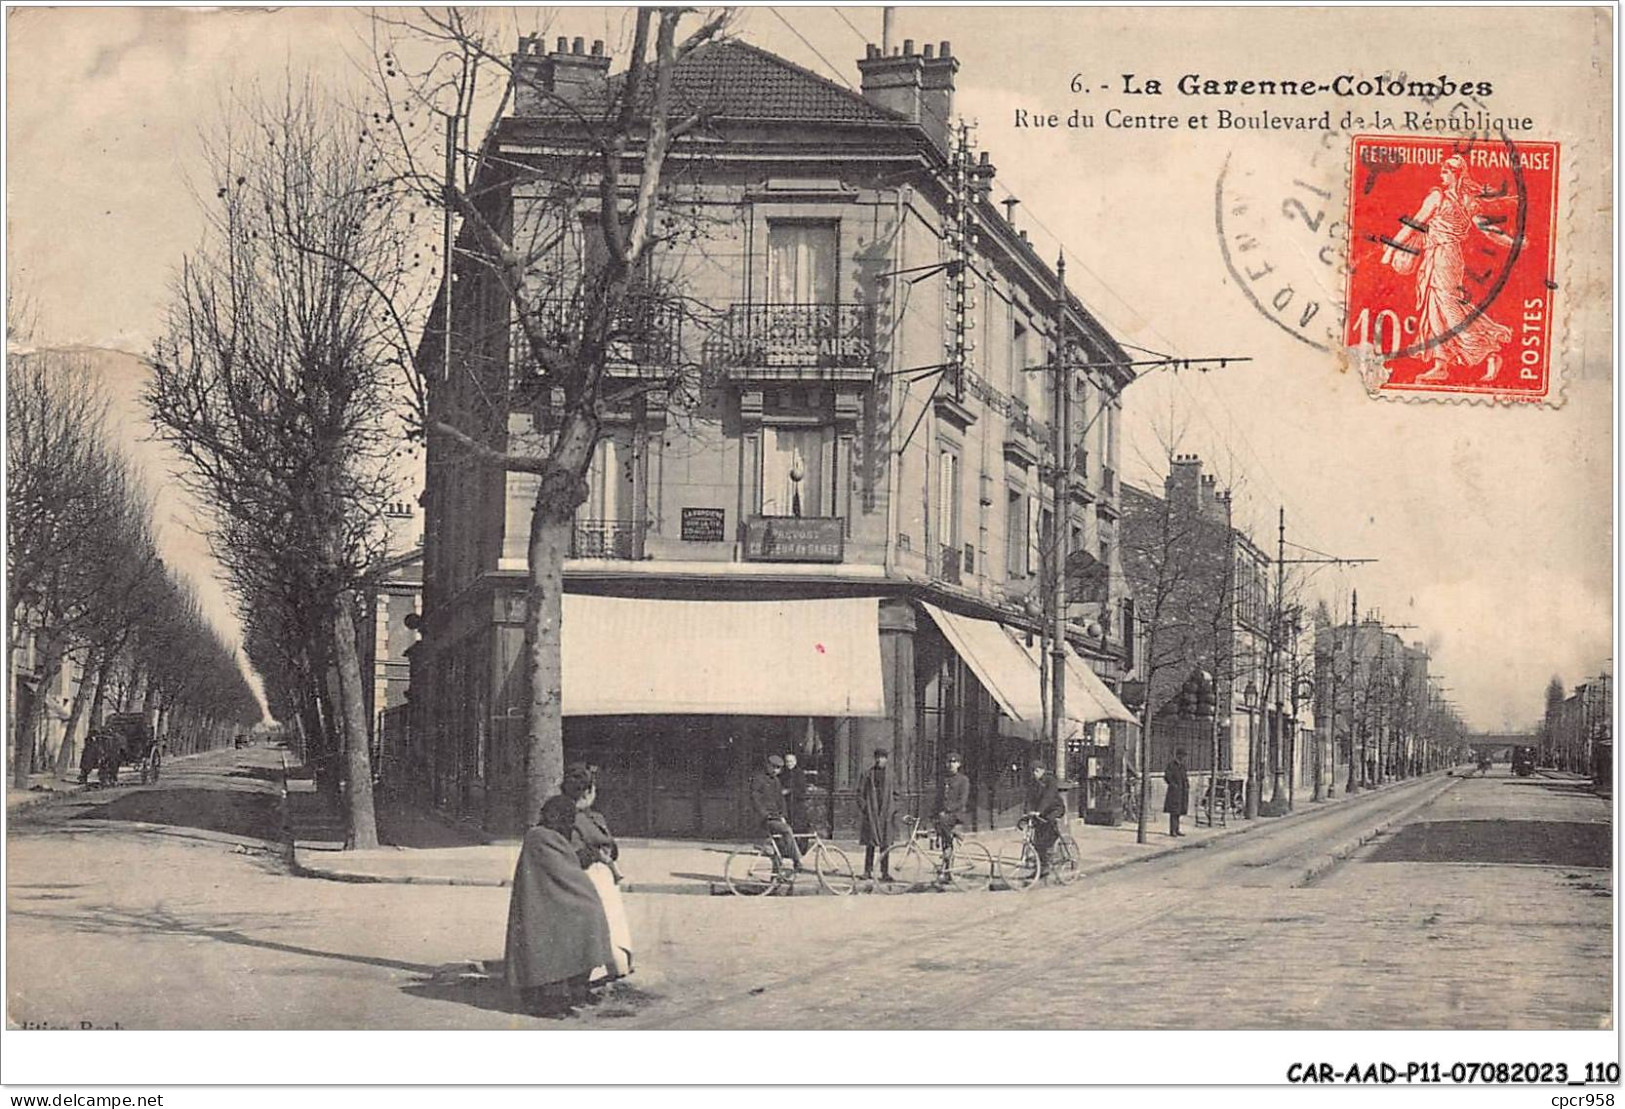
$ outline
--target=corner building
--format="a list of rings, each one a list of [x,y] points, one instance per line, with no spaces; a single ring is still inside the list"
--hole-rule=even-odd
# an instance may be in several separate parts
[[[1119,390],[1133,378],[1123,350],[1075,298],[1059,299],[1057,278],[991,196],[992,160],[965,154],[951,125],[957,62],[948,43],[863,58],[861,95],[737,40],[699,48],[675,75],[679,110],[704,110],[707,123],[678,145],[668,169],[692,230],[662,247],[653,264],[662,287],[681,290],[682,311],[662,301],[630,321],[612,373],[629,381],[685,370],[683,390],[643,392],[609,406],[566,568],[563,644],[566,758],[601,766],[600,806],[619,834],[732,837],[753,832],[742,787],[758,757],[795,750],[813,774],[816,821],[842,835],[856,828],[856,784],[875,746],[887,747],[910,810],[930,807],[947,751],[963,752],[979,828],[1008,823],[1019,810],[1029,758],[1044,757],[1037,657],[1045,569],[1058,534],[1093,572],[1069,609],[1068,734],[1127,738],[1129,715],[1117,699],[1127,649],[1118,547]],[[532,476],[503,472],[431,436],[427,466],[423,641],[412,649],[412,777],[433,804],[502,833],[522,830],[523,612]],[[561,39],[556,50],[522,42],[514,114],[499,123],[478,189],[516,227],[535,217],[524,174],[492,168],[523,165],[572,114],[600,111],[612,60]],[[465,235],[453,296],[452,358],[485,357],[497,382],[524,380],[529,355],[495,279]],[[1071,494],[1053,503],[1051,365],[1062,315],[1071,359]],[[514,406],[489,434],[546,439],[547,410]],[[592,265],[592,200],[586,200],[582,235],[564,235],[563,265]],[[436,403],[457,405],[463,375],[451,374]]]

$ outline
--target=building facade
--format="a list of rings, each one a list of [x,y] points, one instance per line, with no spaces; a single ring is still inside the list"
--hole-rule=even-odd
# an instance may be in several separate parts
[[[1344,768],[1339,787],[1374,785],[1436,767],[1447,754],[1438,748],[1441,708],[1429,676],[1429,657],[1422,644],[1406,644],[1399,635],[1370,619],[1317,629],[1315,644],[1315,694],[1320,718],[1326,721],[1336,764]]]
[[[1058,295],[1058,277],[991,197],[992,161],[971,155],[951,124],[957,62],[948,43],[864,57],[860,95],[741,41],[699,48],[675,74],[679,99],[706,115],[704,135],[678,145],[670,167],[690,229],[659,250],[650,285],[681,291],[682,311],[652,299],[613,353],[613,373],[626,381],[686,370],[682,389],[633,390],[607,410],[565,573],[563,644],[566,758],[597,762],[606,778],[599,805],[625,834],[731,836],[750,830],[741,788],[754,761],[793,750],[814,773],[819,822],[840,831],[854,827],[856,782],[876,746],[888,749],[911,808],[928,806],[946,753],[963,753],[981,827],[1017,810],[1028,760],[1042,756],[1037,641],[1057,537],[1099,571],[1069,613],[1068,734],[1129,716],[1112,693],[1124,674],[1129,635],[1120,573],[1119,392],[1131,378],[1122,349],[1074,297]],[[526,554],[534,481],[429,439],[422,642],[412,650],[413,749],[431,802],[502,832],[524,828],[521,682]],[[456,273],[450,332],[452,367],[430,402],[457,406],[459,389],[523,380],[532,370],[494,276],[472,248]],[[517,94],[491,141],[503,164],[520,165],[546,147],[560,97],[585,114],[597,109],[612,64],[602,51],[560,41],[553,53],[524,42],[515,71],[550,95]],[[1052,494],[1055,351],[1064,330],[1071,490],[1061,505]],[[556,218],[557,205],[517,173],[489,188],[515,230]],[[546,444],[548,412],[514,406],[495,415],[489,435]],[[593,265],[592,234],[562,235],[564,267]],[[461,370],[479,358],[489,379]]]
[[[1251,777],[1253,745],[1279,722],[1269,719],[1265,664],[1268,647],[1269,565],[1266,554],[1233,524],[1230,492],[1218,490],[1215,476],[1203,474],[1201,459],[1193,454],[1174,455],[1161,495],[1130,485],[1124,487],[1122,561],[1136,621],[1134,675],[1143,688],[1150,716],[1149,770],[1156,776],[1178,746],[1187,750],[1187,766],[1203,783],[1192,791],[1200,796],[1214,776],[1238,803]],[[1212,721],[1181,716],[1177,694],[1189,676],[1200,668],[1215,677],[1216,715]]]

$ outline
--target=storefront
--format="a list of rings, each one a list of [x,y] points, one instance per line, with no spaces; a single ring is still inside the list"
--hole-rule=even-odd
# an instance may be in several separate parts
[[[855,736],[871,733],[886,713],[879,613],[882,602],[873,597],[750,601],[665,599],[566,594],[562,692],[566,759],[589,761],[601,767],[600,808],[620,834],[734,839],[756,830],[745,785],[767,755],[795,752],[810,778],[810,812],[826,828],[835,818],[835,794],[848,777]]]

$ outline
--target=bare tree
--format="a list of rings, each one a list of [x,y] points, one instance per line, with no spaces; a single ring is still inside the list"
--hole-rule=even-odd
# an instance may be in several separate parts
[[[233,581],[240,607],[272,606],[292,610],[281,625],[304,636],[308,652],[329,662],[334,677],[327,692],[343,736],[349,846],[377,845],[366,715],[350,596],[374,558],[383,506],[394,492],[388,461],[400,438],[392,420],[395,347],[387,340],[405,239],[369,168],[357,121],[311,85],[290,85],[275,98],[253,93],[232,102],[207,144],[210,194],[200,198],[210,225],[205,244],[188,261],[176,286],[168,333],[158,346],[148,401],[163,434],[190,464],[189,480],[213,513],[211,542]]]
[[[687,56],[724,33],[727,12],[698,17],[693,31],[682,33],[690,10],[637,8],[623,72],[586,89],[553,85],[535,63],[532,38],[521,38],[517,57],[503,50],[485,14],[449,8],[402,19],[381,15],[375,21],[375,83],[380,106],[371,119],[381,159],[410,203],[438,207],[448,216],[446,246],[459,260],[445,268],[441,304],[415,360],[420,414],[432,458],[456,458],[536,478],[527,548],[529,577],[525,598],[525,793],[528,812],[535,813],[563,771],[560,646],[564,565],[606,406],[640,390],[672,388],[668,376],[626,383],[605,372],[617,341],[678,299],[657,266],[659,246],[681,234],[671,167],[705,117],[702,105],[678,104],[675,75]],[[545,138],[532,155],[503,154],[477,117],[493,84],[503,90],[496,116],[520,101],[542,124]],[[480,324],[493,333],[452,334],[464,316],[452,306],[464,282],[492,290],[506,309]],[[531,413],[539,435],[509,434],[509,411]],[[523,366],[508,367],[510,318],[522,334]]]

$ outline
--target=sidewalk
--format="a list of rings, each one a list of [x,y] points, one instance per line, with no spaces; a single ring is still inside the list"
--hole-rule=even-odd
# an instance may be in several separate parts
[[[288,824],[293,870],[300,876],[348,882],[500,887],[510,885],[520,849],[519,839],[438,847],[387,847],[356,851],[342,851],[342,825],[318,799],[312,782],[288,778]],[[1294,812],[1282,817],[1247,820],[1233,817],[1228,825],[1214,828],[1187,826],[1187,835],[1176,841],[1167,836],[1165,816],[1148,822],[1147,843],[1137,844],[1135,825],[1093,826],[1072,818],[1069,829],[1080,849],[1080,876],[1088,877],[1180,851],[1200,849],[1214,842],[1285,821],[1301,820],[1363,798],[1445,779],[1445,771],[1431,774],[1319,802],[1300,799]],[[621,839],[619,866],[626,878],[625,892],[708,895],[721,886],[726,855],[744,844],[658,839]],[[996,855],[1019,835],[1013,828],[973,834]],[[859,869],[864,850],[854,842],[836,841]],[[403,817],[380,810],[381,826]],[[798,884],[797,892],[817,893],[816,882]],[[464,834],[443,825],[448,840]]]
[[[30,777],[30,788],[26,790],[15,789],[8,783],[6,791],[6,812],[10,814],[38,804],[75,795],[90,789],[98,788],[94,780],[88,787],[80,784],[76,769],[69,777],[57,778],[53,772],[36,773]],[[128,767],[121,774],[117,789],[141,785],[139,767]],[[205,751],[184,755],[165,756],[164,765],[191,759],[218,752]]]
[[[8,814],[42,802],[78,793],[84,788],[78,783],[76,771],[71,778],[58,778],[52,773],[35,774],[30,777],[30,789],[24,790],[15,788],[8,783],[6,793],[6,810]]]

